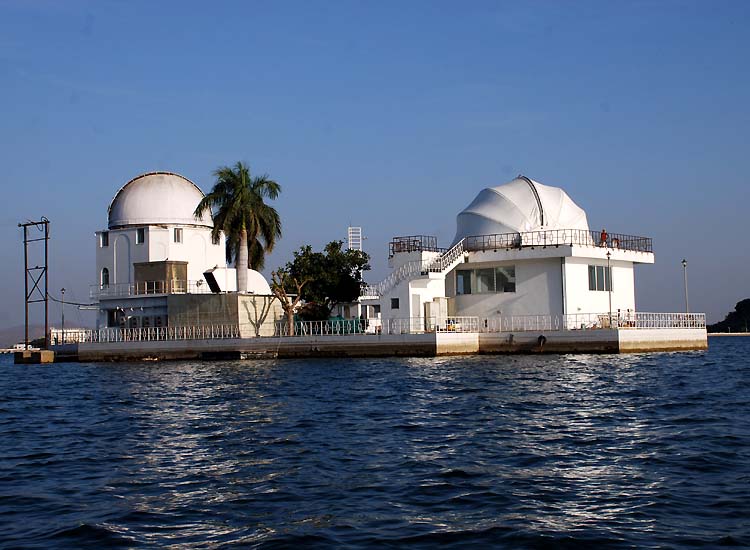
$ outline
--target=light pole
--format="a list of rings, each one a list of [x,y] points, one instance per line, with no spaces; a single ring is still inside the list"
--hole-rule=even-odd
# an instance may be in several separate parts
[[[611,251],[608,250],[606,254],[607,260],[607,272],[604,281],[608,283],[607,287],[608,291],[609,305],[609,328],[612,329],[612,298],[611,294],[612,284],[611,270],[610,263]]]
[[[61,290],[62,299],[61,300],[61,324],[62,340],[61,344],[65,345],[65,335],[64,331],[65,327],[64,324],[65,320],[64,313],[64,304],[65,306],[64,298],[65,290],[64,286]]]
[[[685,305],[685,313],[689,313],[688,285],[687,278],[687,262],[684,258],[681,263],[683,267],[684,281]]]

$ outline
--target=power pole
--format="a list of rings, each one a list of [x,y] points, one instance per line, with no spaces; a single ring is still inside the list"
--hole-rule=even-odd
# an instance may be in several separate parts
[[[64,299],[65,290],[64,286],[61,290],[61,326],[62,338],[61,344],[64,345],[65,343],[65,323],[64,308],[65,304]]]
[[[49,349],[48,268],[49,219],[42,217],[39,221],[19,223],[18,227],[23,227],[24,257],[24,284],[25,306],[25,328],[24,339],[25,349],[29,349],[29,304],[44,302],[44,307],[45,329],[44,328],[45,349]],[[44,242],[44,262],[43,266],[36,265],[29,268],[28,254],[29,244],[35,242]],[[29,235],[30,227],[35,227],[38,231],[42,232],[44,236]],[[43,291],[41,285],[43,278]]]
[[[687,268],[687,260],[683,258],[682,262],[684,278],[684,283],[685,305],[685,312],[689,314],[689,304],[688,291]]]

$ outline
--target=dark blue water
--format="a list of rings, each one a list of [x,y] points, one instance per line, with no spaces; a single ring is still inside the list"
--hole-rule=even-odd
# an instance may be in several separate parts
[[[428,359],[316,360],[14,366],[6,355],[0,369],[0,546],[7,548],[202,547],[367,547],[626,548],[685,548],[750,545],[750,338],[712,339],[709,352],[612,356],[484,356]]]

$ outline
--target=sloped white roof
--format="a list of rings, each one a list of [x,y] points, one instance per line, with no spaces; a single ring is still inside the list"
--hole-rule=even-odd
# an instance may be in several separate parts
[[[221,290],[231,292],[237,290],[236,272],[235,268],[230,268],[224,266],[218,267],[208,271],[213,272],[215,278]],[[260,272],[247,268],[247,293],[263,295],[272,295],[270,286],[268,282]]]
[[[476,197],[457,217],[457,230],[454,243],[467,236],[526,232],[544,229],[548,230],[561,229],[589,229],[586,214],[561,188],[547,186],[523,176],[519,176],[510,182],[503,185],[484,189]]]
[[[136,177],[123,186],[117,193],[110,204],[108,212],[108,225],[110,229],[131,225],[176,224],[174,225],[193,225],[214,227],[210,214],[205,213],[201,219],[196,220],[193,215],[194,210],[204,196],[203,192],[191,181],[180,175],[168,172],[151,172]]]
[[[247,288],[248,292],[263,295],[271,295],[272,293],[269,284],[265,278],[260,272],[248,268],[248,273]]]

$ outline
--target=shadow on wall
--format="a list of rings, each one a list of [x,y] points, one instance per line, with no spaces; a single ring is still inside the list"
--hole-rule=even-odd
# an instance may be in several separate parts
[[[243,334],[242,325],[246,323],[249,324],[255,337],[266,336],[273,336],[275,333],[275,321],[278,316],[276,310],[280,309],[280,304],[274,304],[278,300],[273,296],[241,296],[242,306],[246,315],[246,319],[240,321],[240,333],[243,338],[248,336]],[[269,316],[273,311],[274,315],[269,319]]]

